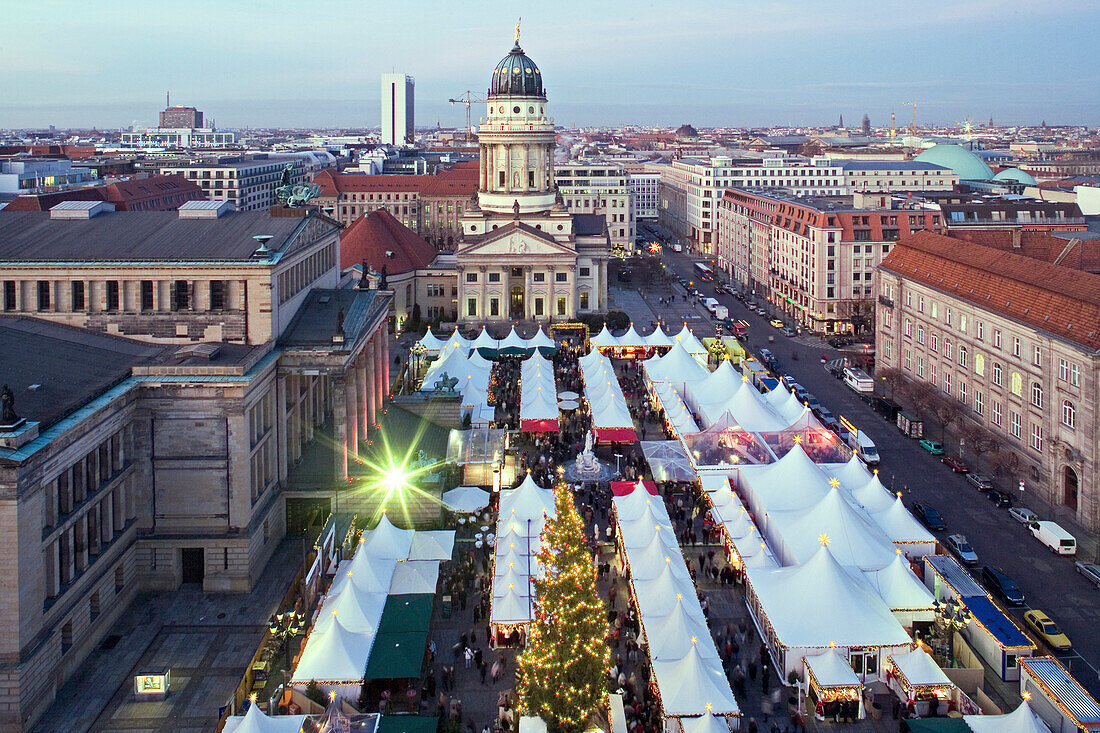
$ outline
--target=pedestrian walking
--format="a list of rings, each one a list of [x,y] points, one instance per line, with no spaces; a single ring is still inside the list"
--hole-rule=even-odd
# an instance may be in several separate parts
[[[465,666],[468,670],[471,666],[474,658],[473,650],[466,646],[464,653]]]

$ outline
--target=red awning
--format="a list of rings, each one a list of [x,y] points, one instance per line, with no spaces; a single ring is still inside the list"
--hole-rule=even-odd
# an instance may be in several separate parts
[[[596,440],[600,442],[636,442],[638,438],[633,428],[605,428],[595,427],[595,432]]]
[[[624,496],[633,492],[637,485],[637,481],[611,481],[610,485],[614,496]],[[645,489],[654,496],[658,495],[658,491],[655,482],[648,480],[642,482]]]
[[[520,427],[521,431],[528,432],[553,432],[559,430],[559,424],[557,419],[538,419],[534,420],[528,419],[521,419]]]

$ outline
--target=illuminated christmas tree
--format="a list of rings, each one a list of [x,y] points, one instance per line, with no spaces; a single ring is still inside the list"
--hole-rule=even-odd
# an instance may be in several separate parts
[[[536,603],[535,616],[525,649],[519,658],[520,679],[517,688],[524,714],[540,716],[555,733],[575,733],[583,730],[591,715],[606,702],[606,677],[610,664],[608,638],[607,607],[598,590],[593,558],[585,540],[583,524],[567,485],[559,484],[555,490],[556,517],[548,520],[543,531],[543,547],[538,556],[545,569],[544,577],[534,580]]]

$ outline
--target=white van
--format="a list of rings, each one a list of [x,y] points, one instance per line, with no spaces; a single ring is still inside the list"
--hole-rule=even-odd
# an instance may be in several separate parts
[[[858,457],[868,466],[876,466],[880,463],[880,458],[876,447],[872,440],[863,432],[850,433],[848,439],[849,446]]]
[[[859,369],[849,367],[844,369],[843,375],[844,381],[848,386],[857,392],[864,394],[873,394],[874,390],[874,380],[865,372]]]
[[[1029,528],[1034,536],[1047,546],[1051,552],[1064,555],[1075,555],[1077,551],[1076,541],[1074,537],[1054,521],[1034,521],[1029,524]]]
[[[714,310],[719,306],[719,302],[714,297],[708,297],[703,300],[704,305],[712,314],[716,311]]]

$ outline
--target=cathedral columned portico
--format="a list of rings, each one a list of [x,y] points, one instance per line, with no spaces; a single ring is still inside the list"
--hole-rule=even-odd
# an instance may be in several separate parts
[[[547,101],[540,69],[521,49],[517,27],[516,44],[494,69],[487,101],[487,117],[483,118],[478,133],[480,153],[479,190],[476,199],[463,216],[463,235],[456,252],[458,276],[458,317],[463,322],[572,319],[579,314],[606,311],[606,269],[611,247],[601,215],[571,215],[561,203],[554,177],[555,132],[552,118],[547,116]]]

